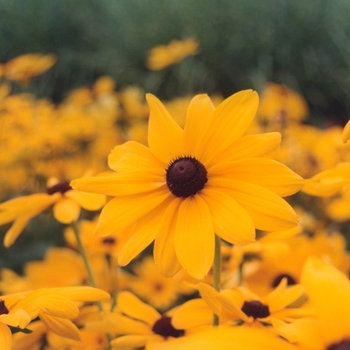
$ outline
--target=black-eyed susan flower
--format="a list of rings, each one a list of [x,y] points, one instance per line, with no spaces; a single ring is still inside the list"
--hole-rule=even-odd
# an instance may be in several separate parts
[[[254,117],[258,106],[258,94],[248,89],[232,95],[215,108],[207,95],[199,95],[193,98],[189,106],[184,130],[178,126],[158,99],[151,94],[147,95],[150,111],[148,138],[149,148],[135,142],[128,142],[116,147],[109,156],[109,166],[117,173],[113,176],[105,176],[73,180],[71,186],[78,190],[104,194],[115,197],[103,208],[96,230],[97,234],[107,235],[120,230],[129,230],[130,238],[120,251],[119,260],[120,265],[126,265],[154,240],[154,261],[163,275],[170,276],[178,272],[181,266],[196,278],[203,278],[211,268],[214,256],[214,233],[230,243],[242,245],[255,241],[255,228],[268,231],[288,229],[297,225],[297,216],[289,204],[280,197],[293,194],[301,188],[303,180],[288,168],[268,157],[280,144],[280,134],[274,133],[243,136]]]
[[[311,257],[305,264],[302,272],[301,283],[305,286],[309,300],[310,306],[314,308],[315,317],[305,318],[290,324],[281,321],[275,322],[275,326],[279,329],[281,335],[293,343],[297,342],[303,349],[310,350],[345,350],[350,348],[350,283],[348,277],[332,266],[317,258]]]
[[[22,231],[31,219],[53,205],[53,215],[59,222],[67,224],[77,220],[80,214],[81,208],[89,210],[98,210],[106,203],[106,196],[99,194],[94,194],[73,190],[68,182],[59,182],[54,178],[47,188],[47,193],[34,194],[22,197],[14,198],[0,204],[0,226],[13,221],[12,225],[5,235],[4,240],[4,246],[9,247],[13,244]]]

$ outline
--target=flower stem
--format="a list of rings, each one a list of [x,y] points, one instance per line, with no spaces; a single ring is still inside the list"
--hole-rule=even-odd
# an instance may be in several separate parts
[[[72,222],[71,226],[74,232],[77,242],[79,251],[83,259],[83,260],[88,276],[89,283],[91,287],[97,288],[97,286],[88,257],[80,236],[80,232],[78,222],[74,221],[75,222]],[[102,302],[98,301],[96,303],[100,312],[104,311],[103,310]],[[110,349],[111,334],[106,333],[107,338],[108,342],[108,350]]]
[[[81,240],[79,227],[77,222],[76,221],[71,224],[77,241],[79,251],[83,259],[86,271],[87,271],[89,283],[91,287],[97,288],[97,286],[91,267],[90,262],[87,256],[85,248],[82,243],[82,240]]]
[[[221,282],[221,239],[219,236],[215,235],[215,251],[213,267],[213,276],[214,282],[213,280],[214,288],[219,292],[220,292]],[[218,326],[219,324],[219,319],[218,315],[214,314],[213,319],[213,326]]]

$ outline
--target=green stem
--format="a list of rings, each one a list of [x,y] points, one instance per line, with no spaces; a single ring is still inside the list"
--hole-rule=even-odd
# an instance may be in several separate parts
[[[88,275],[89,285],[92,287],[97,288],[97,286],[88,257],[80,236],[80,232],[78,224],[78,222],[74,221],[71,225],[73,229],[77,242],[79,251],[83,259],[84,264]],[[96,303],[100,312],[104,311],[103,310],[102,302],[98,301]],[[108,344],[110,344],[111,339],[112,339],[110,334],[107,334]],[[108,350],[110,349],[110,345],[108,345]]]
[[[219,292],[220,292],[221,284],[221,239],[219,236],[215,235],[215,251],[213,267],[213,276],[214,282],[213,280],[214,288]],[[214,314],[213,319],[213,326],[218,326],[219,324],[219,319],[218,315]]]
[[[91,287],[97,288],[97,285],[93,274],[92,271],[89,259],[88,260],[87,254],[85,248],[82,243],[82,240],[81,240],[79,227],[77,222],[76,221],[72,223],[72,227],[77,241],[79,251],[81,255],[82,256],[86,271],[87,271],[89,283]]]

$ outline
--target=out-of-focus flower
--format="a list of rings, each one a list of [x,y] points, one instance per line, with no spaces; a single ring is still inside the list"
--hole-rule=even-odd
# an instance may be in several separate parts
[[[4,65],[4,75],[8,80],[15,81],[19,82],[25,85],[30,81],[30,79],[45,72],[51,68],[55,64],[57,60],[56,56],[52,54],[42,55],[44,54],[35,54],[31,53],[15,57]]]
[[[0,225],[14,221],[11,227],[5,235],[4,240],[5,247],[10,247],[15,241],[29,221],[34,217],[53,205],[53,215],[59,222],[67,224],[77,220],[80,214],[81,208],[92,211],[100,209],[106,203],[106,199],[105,195],[86,193],[79,191],[73,190],[67,182],[58,182],[58,180],[53,178],[48,183],[47,193],[34,194],[9,200],[0,204]]]
[[[167,309],[176,301],[178,297],[182,295],[194,293],[196,290],[185,285],[181,280],[174,278],[167,278],[161,275],[155,265],[152,257],[148,256],[137,263],[132,267],[134,274],[131,278],[128,285],[131,291],[146,302],[159,310],[163,310]]]
[[[312,257],[306,261],[302,274],[301,282],[306,288],[307,294],[309,299],[310,305],[314,310],[315,317],[311,318],[305,318],[290,324],[279,321],[275,321],[275,326],[278,328],[281,335],[293,343],[297,343],[304,349],[310,350],[329,349],[348,349],[350,345],[350,283],[348,277],[343,274],[334,267],[316,258]]]
[[[79,314],[79,307],[76,303],[97,301],[109,299],[110,295],[106,292],[102,290],[85,286],[81,287],[44,288],[22,293],[3,296],[2,298],[7,305],[14,311],[23,310],[29,315],[31,320],[35,320],[38,316],[47,328],[61,336],[77,340],[81,339],[80,338],[79,328],[70,320],[77,318]]]
[[[306,102],[302,96],[286,86],[272,83],[269,83],[262,92],[261,97],[261,101],[258,112],[258,116],[263,120],[268,122],[273,125],[279,125],[284,128],[289,122],[299,122],[305,119],[308,113],[308,107]]]
[[[199,52],[199,43],[192,38],[189,38],[181,41],[177,40],[173,40],[167,45],[163,45],[157,46],[150,50],[147,60],[146,65],[150,70],[160,70],[165,68],[171,65],[178,63],[188,56],[195,55]]]
[[[126,265],[155,239],[154,259],[162,274],[172,276],[183,267],[192,277],[203,278],[212,266],[214,254],[214,232],[228,242],[240,245],[255,241],[255,227],[266,231],[287,229],[297,225],[298,218],[291,206],[280,197],[296,193],[303,185],[303,179],[280,163],[267,157],[279,145],[279,135],[275,133],[243,136],[254,117],[258,104],[258,95],[249,89],[232,95],[215,108],[207,95],[199,95],[193,98],[188,109],[186,125],[183,130],[178,126],[158,99],[152,95],[147,95],[151,111],[149,123],[149,148],[134,142],[128,142],[115,148],[109,156],[109,166],[117,173],[113,176],[104,176],[78,179],[71,182],[72,187],[79,190],[115,196],[103,209],[96,230],[97,234],[106,235],[121,230],[132,230],[131,236],[119,254],[119,264]]]
[[[350,138],[350,119],[346,124],[343,130],[342,139],[343,137],[343,142],[347,142]]]

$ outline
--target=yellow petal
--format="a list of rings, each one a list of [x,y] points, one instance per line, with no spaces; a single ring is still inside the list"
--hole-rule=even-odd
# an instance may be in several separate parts
[[[10,228],[5,234],[3,243],[6,248],[9,248],[16,240],[28,223],[30,221],[31,217],[25,216],[20,216],[17,220],[16,219]]]
[[[1,314],[0,317],[0,324],[3,323],[14,327],[18,327],[22,329],[26,328],[26,326],[30,323],[31,319],[30,315],[25,311],[22,309],[20,309],[15,311],[8,314]]]
[[[112,176],[99,176],[95,177],[78,179],[71,182],[72,187],[81,191],[92,192],[95,197],[99,193],[110,196],[120,196],[131,195],[146,192],[157,189],[165,185],[165,168],[161,176],[147,172],[141,173],[143,172],[121,174],[117,174]]]
[[[210,185],[215,188],[216,187],[236,200],[248,213],[252,218],[257,229],[268,231],[274,231],[283,230],[297,226],[298,222],[298,216],[290,205],[280,197],[274,193],[262,187],[240,181],[223,178],[216,178],[211,180]]]
[[[54,292],[59,293],[67,297],[72,301],[81,302],[96,301],[110,299],[110,294],[105,291],[100,289],[87,286],[73,286],[71,287],[49,288]]]
[[[212,115],[206,131],[206,133],[202,140],[203,156],[199,159],[206,164],[210,158],[221,152],[230,146],[240,137],[244,134],[255,116],[258,106],[258,101],[259,99],[257,93],[251,90],[246,90],[236,93],[223,101],[214,111]]]
[[[234,162],[223,161],[210,168],[209,173],[218,176],[226,176],[238,180],[254,184],[265,188],[283,197],[291,195],[295,193],[301,189],[305,181],[298,175],[283,164],[271,159],[263,158],[249,158]]]
[[[135,223],[144,216],[167,199],[171,194],[166,187],[154,191],[122,197],[116,197],[107,203],[102,210],[95,232],[98,234],[103,236],[113,234],[130,226]]]
[[[325,331],[334,339],[344,337],[349,337],[350,333],[350,305],[349,301],[350,295],[350,283],[347,277],[334,267],[324,262],[317,258],[309,258],[303,267],[301,279],[302,284],[306,287],[308,296],[312,304],[315,308],[316,313],[322,322]]]
[[[210,98],[204,94],[196,95],[191,101],[188,107],[187,114],[186,123],[184,129],[184,140],[185,154],[192,155],[198,158],[200,158],[202,150],[200,140],[203,135],[206,128],[209,122],[211,115],[215,108]]]
[[[214,230],[211,215],[207,205],[199,196],[193,196],[185,199],[181,204],[179,208],[175,237],[174,241],[175,245],[176,254],[180,263],[190,275],[198,279],[202,279],[208,272],[212,266],[214,255]]]
[[[123,291],[118,294],[117,304],[118,310],[119,310],[126,315],[133,318],[144,322],[152,328],[154,324],[161,316],[153,307],[144,303],[134,295],[131,292]]]
[[[148,94],[145,96],[150,107],[150,113],[148,129],[148,140],[149,146],[153,153],[158,159],[167,164],[173,159],[183,154],[183,131],[170,115],[162,103],[154,95]]]
[[[80,206],[74,201],[68,198],[63,198],[55,204],[53,208],[53,212],[54,216],[59,222],[67,224],[71,223],[79,218],[80,212]]]
[[[342,138],[344,143],[346,143],[350,138],[350,119],[346,124],[343,130]]]
[[[265,157],[272,158],[276,156],[280,146],[281,140],[281,134],[277,132],[272,132],[268,133],[252,135],[245,135],[240,138],[229,147],[221,152],[217,153],[215,156],[210,159],[210,162],[205,164],[209,170],[211,166],[215,166],[216,163],[221,162],[225,159],[225,162],[233,162],[241,159]]]
[[[233,199],[224,193],[210,188],[205,188],[200,195],[208,205],[213,221],[215,233],[225,240],[231,243],[241,245],[247,244],[255,241],[255,230],[254,223],[246,211]]]
[[[147,171],[147,173],[151,173],[157,175],[162,175],[164,172],[164,168],[168,163],[163,163],[158,160],[153,154],[149,148],[139,143],[133,141],[129,141],[115,147],[111,152],[108,158],[108,164],[110,168],[118,173],[142,172]]]
[[[39,315],[40,318],[47,327],[53,332],[63,337],[75,340],[80,341],[80,332],[76,325],[71,321],[67,319],[58,317],[55,317],[41,312]]]
[[[201,350],[205,349],[226,350],[250,350],[254,349],[265,350],[297,350],[298,348],[283,340],[277,337],[270,332],[264,329],[251,328],[245,327],[224,327],[216,327],[209,330],[192,334],[187,336],[174,339],[170,341],[164,342],[149,350],[177,350],[182,349]]]
[[[213,312],[208,306],[203,299],[196,298],[188,301],[184,303],[173,312],[171,322],[174,327],[178,329],[185,329],[189,328],[203,325],[208,324],[212,324],[213,318]]]
[[[220,316],[220,315],[222,311],[222,307],[220,303],[217,299],[217,294],[218,296],[219,292],[209,285],[204,283],[198,283],[197,286],[201,296],[206,303],[216,315]]]
[[[126,336],[122,336],[115,338],[117,339],[112,340],[110,344],[112,345],[113,349],[124,350],[131,350],[137,348],[142,348],[146,345],[148,340],[149,340],[150,336],[138,335],[124,335]]]
[[[245,322],[250,322],[252,317],[248,317],[234,301],[233,299],[228,297],[229,296],[223,293],[218,293],[217,298],[219,300],[223,307],[227,308],[231,313],[239,319],[243,320]]]
[[[155,264],[156,264],[159,271],[162,275],[167,277],[171,277],[179,271],[181,267],[176,256],[174,244],[174,240],[177,218],[177,211],[180,204],[182,200],[179,198],[174,198],[168,206],[161,218],[161,223],[157,231],[154,247],[154,252],[153,252]]]
[[[12,335],[10,330],[8,326],[3,323],[0,322],[0,339],[1,349],[4,350],[11,350],[12,348]]]
[[[87,210],[93,211],[101,209],[106,202],[106,196],[102,194],[88,193],[74,190],[70,190],[65,193],[65,197],[73,200],[78,203],[81,207]]]
[[[150,245],[155,238],[156,234],[159,230],[163,213],[168,201],[167,201],[151,211],[138,221],[131,229],[131,236],[123,246],[119,254],[118,259],[118,263],[122,266],[126,265],[146,248]]]

